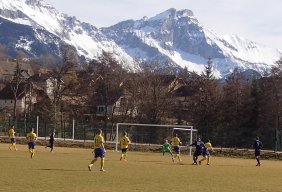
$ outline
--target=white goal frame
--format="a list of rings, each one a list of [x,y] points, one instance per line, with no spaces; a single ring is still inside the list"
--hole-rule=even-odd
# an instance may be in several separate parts
[[[144,124],[126,123],[117,123],[116,126],[116,138],[115,149],[116,153],[118,150],[119,138],[118,133],[119,135],[119,127],[120,125],[133,126],[139,126],[156,127],[170,127],[174,130],[189,131],[190,131],[190,144],[194,143],[193,142],[193,132],[197,132],[198,131],[197,129],[193,129],[193,126],[179,125],[167,125],[149,124]],[[192,146],[190,146],[189,149],[189,154],[191,157],[192,153]]]

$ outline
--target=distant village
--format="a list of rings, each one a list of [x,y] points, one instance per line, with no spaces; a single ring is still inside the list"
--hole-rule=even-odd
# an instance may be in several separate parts
[[[131,71],[124,69],[122,64],[114,59],[111,54],[104,52],[99,58],[79,65],[77,59],[70,54],[63,55],[62,59],[54,61],[48,57],[44,57],[39,60],[32,61],[16,59],[0,59],[0,107],[1,129],[5,130],[9,125],[14,124],[24,132],[33,125],[36,117],[48,127],[56,127],[63,137],[63,129],[70,126],[74,120],[83,132],[81,137],[92,136],[86,131],[99,127],[103,129],[107,137],[111,137],[116,123],[139,123],[162,124],[191,125],[199,130],[199,135],[205,139],[210,138],[224,146],[233,147],[237,146],[242,147],[249,145],[249,141],[256,135],[263,135],[272,138],[264,142],[269,148],[273,148],[273,136],[275,131],[277,139],[281,137],[280,131],[282,127],[282,60],[277,61],[270,74],[264,77],[246,76],[239,69],[235,69],[230,76],[223,80],[216,79],[213,74],[212,58],[208,58],[205,70],[201,75],[191,72],[187,69],[164,69],[157,63],[138,63],[136,71]],[[160,133],[151,130],[155,138],[150,138],[155,140]],[[164,138],[159,138],[161,143]],[[238,137],[242,138],[238,143]],[[277,144],[278,148],[282,144]]]

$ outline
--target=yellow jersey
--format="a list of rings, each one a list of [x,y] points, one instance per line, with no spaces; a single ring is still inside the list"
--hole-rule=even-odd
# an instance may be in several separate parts
[[[8,132],[9,136],[11,139],[14,138],[15,138],[15,133],[14,129],[11,128]]]
[[[127,136],[123,136],[120,140],[121,149],[129,148],[128,147],[128,146],[130,142],[129,138]]]
[[[96,135],[94,138],[94,147],[95,149],[100,148],[104,148],[103,145],[104,141],[104,137],[101,135]]]
[[[209,150],[212,150],[213,152],[213,150],[212,146],[210,142],[206,142],[208,143],[205,143],[205,147]]]
[[[172,138],[171,142],[172,146],[179,146],[180,144],[181,143],[179,138],[177,137],[173,137],[175,138]]]
[[[31,132],[27,134],[27,140],[30,142],[35,142],[37,139],[37,135],[35,133]]]

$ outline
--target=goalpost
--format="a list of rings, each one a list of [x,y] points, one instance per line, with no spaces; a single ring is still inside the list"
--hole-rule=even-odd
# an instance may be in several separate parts
[[[168,133],[169,130],[170,134],[165,136],[171,136],[172,132],[179,131],[189,132],[190,133],[190,137],[189,140],[190,140],[189,144],[192,144],[193,142],[193,133],[198,131],[197,129],[193,129],[193,126],[179,125],[167,125],[149,124],[144,124],[126,123],[117,123],[116,126],[116,131],[115,146],[115,150],[118,151],[119,139],[119,137],[121,126],[132,126],[149,127],[154,127],[167,128],[167,130],[162,129],[163,130],[162,131],[166,131]],[[189,154],[191,157],[192,153],[192,148],[190,145],[189,150]],[[140,144],[141,145],[145,143],[140,142],[142,143],[137,143]],[[183,140],[183,138],[179,138],[182,140]],[[160,128],[159,132],[160,131],[162,130]],[[137,142],[137,141],[135,142],[136,144]],[[151,131],[153,131],[152,129]]]

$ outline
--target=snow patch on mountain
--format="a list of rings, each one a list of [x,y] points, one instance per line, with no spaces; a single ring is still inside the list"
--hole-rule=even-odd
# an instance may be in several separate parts
[[[59,22],[64,19],[65,15],[57,11],[50,5],[43,1],[33,0],[2,0],[2,5],[1,3],[0,9],[4,10],[15,10],[16,13],[8,14],[4,15],[4,18],[19,24],[27,25],[37,27],[41,27],[54,34],[60,34],[62,31],[62,22]],[[17,14],[17,10],[21,12]],[[16,17],[19,16],[21,17]]]
[[[117,42],[121,46],[127,47],[126,52],[133,57],[139,58],[140,57],[146,60],[155,59],[146,50],[142,51],[135,47],[138,41],[142,42],[142,47],[146,47],[158,50],[158,54],[163,58],[164,56],[177,65],[188,68],[188,70],[194,71],[199,73],[203,71],[208,57],[211,57],[214,65],[215,75],[220,78],[231,72],[237,67],[243,70],[249,69],[253,69],[263,73],[271,68],[281,56],[282,52],[276,49],[266,47],[235,35],[229,36],[221,36],[210,30],[203,27],[193,15],[192,11],[188,10],[183,10],[177,11],[174,9],[170,9],[151,18],[144,18],[140,20],[134,21],[123,22],[106,29],[107,34]],[[123,40],[129,35],[131,39],[138,38],[131,42]],[[128,43],[130,45],[124,45]]]
[[[17,44],[15,45],[17,49],[18,48],[22,48],[22,49],[30,51],[31,49],[31,44],[34,42],[24,37],[20,37],[20,39],[19,39]]]
[[[80,55],[83,55],[87,58],[91,59],[96,58],[101,54],[103,50],[112,53],[117,58],[126,58],[129,62],[133,62],[133,59],[123,51],[120,47],[116,45],[114,41],[108,39],[95,27],[89,24],[81,22],[74,17],[70,17],[67,15],[59,12],[49,4],[41,0],[0,0],[3,2],[0,7],[0,16],[15,23],[26,25],[30,26],[36,29],[44,29],[60,38],[65,42],[75,47]]]
[[[54,8],[43,0],[1,0],[0,9],[0,17],[15,23],[32,27],[36,37],[41,42],[59,45],[60,41],[65,42],[75,47],[80,55],[84,55],[86,58],[91,59],[99,57],[103,50],[113,54],[116,59],[120,60],[123,66],[127,68],[136,68],[134,59],[138,59],[142,61],[155,61],[163,63],[164,67],[186,67],[191,71],[199,73],[203,71],[209,57],[213,58],[212,59],[216,77],[222,77],[231,72],[236,67],[243,69],[252,69],[262,72],[269,69],[282,56],[282,50],[272,49],[235,35],[227,36],[221,36],[201,25],[195,17],[192,11],[187,9],[180,10],[170,9],[150,18],[144,17],[139,20],[127,20],[107,28],[98,29],[94,26],[80,21],[75,18],[59,12]],[[31,51],[31,41],[20,37],[15,48],[22,48]],[[48,33],[41,32],[45,29]]]

